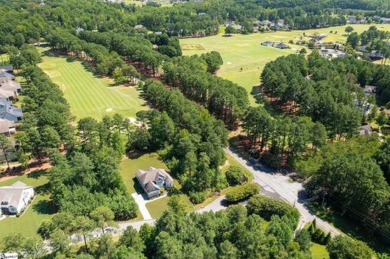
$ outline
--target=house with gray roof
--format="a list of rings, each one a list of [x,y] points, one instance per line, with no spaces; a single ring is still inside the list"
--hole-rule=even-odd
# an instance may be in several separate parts
[[[4,119],[10,121],[17,122],[21,120],[23,116],[23,114],[22,109],[16,107],[12,105],[12,103],[6,100],[2,99],[0,99],[0,119]]]
[[[136,177],[139,183],[147,195],[149,199],[160,195],[161,193],[160,189],[161,187],[168,188],[173,187],[173,178],[163,169],[159,169],[152,167],[151,167],[147,170],[138,170],[136,174]]]
[[[14,215],[22,212],[27,206],[29,202],[34,196],[34,191],[33,187],[27,185],[19,181],[10,186],[4,186],[0,187],[0,215]]]

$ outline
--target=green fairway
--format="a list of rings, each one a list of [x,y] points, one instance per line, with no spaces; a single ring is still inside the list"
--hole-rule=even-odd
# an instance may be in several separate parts
[[[66,98],[70,105],[72,114],[78,119],[89,116],[99,119],[104,115],[118,113],[124,116],[129,116],[134,117],[137,111],[148,109],[144,102],[140,97],[141,91],[137,90],[137,87],[117,86],[111,86],[112,82],[108,78],[102,79],[98,78],[84,68],[81,62],[77,61],[69,62],[63,57],[50,57],[44,56],[43,61],[39,66],[47,73],[54,83],[58,84],[63,91]]]
[[[17,181],[20,181],[28,185],[33,186],[36,193],[36,195],[34,199],[27,209],[24,214],[19,217],[9,218],[4,219],[0,221],[0,242],[3,237],[9,234],[14,233],[20,233],[27,237],[39,237],[37,231],[42,222],[51,218],[53,214],[52,209],[49,204],[50,195],[46,191],[48,179],[44,172],[33,172],[35,173],[14,178],[4,182],[0,182],[0,186],[11,185]]]
[[[218,51],[222,56],[224,63],[218,73],[219,76],[230,80],[246,88],[249,94],[254,87],[260,84],[259,78],[262,70],[266,63],[275,59],[280,56],[296,53],[303,47],[301,46],[287,43],[291,40],[295,42],[301,39],[308,40],[306,36],[317,33],[325,33],[329,35],[323,40],[324,42],[337,41],[346,42],[345,26],[338,27],[334,27],[302,31],[284,31],[260,33],[245,35],[236,34],[230,37],[225,37],[221,34],[215,36],[200,38],[192,38],[180,40],[184,55],[189,55],[200,54],[212,51]],[[263,41],[284,42],[292,48],[283,50],[272,47],[260,46]],[[352,25],[355,31],[359,33],[368,29],[370,25]],[[376,25],[378,29],[390,31],[390,24]],[[255,104],[255,98],[250,96],[251,103]]]

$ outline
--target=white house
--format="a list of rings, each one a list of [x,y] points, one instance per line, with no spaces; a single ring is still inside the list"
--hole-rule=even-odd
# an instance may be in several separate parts
[[[34,191],[33,187],[27,185],[19,181],[10,186],[6,186],[0,187],[0,214],[13,215],[20,213],[27,207],[28,203],[34,196]]]

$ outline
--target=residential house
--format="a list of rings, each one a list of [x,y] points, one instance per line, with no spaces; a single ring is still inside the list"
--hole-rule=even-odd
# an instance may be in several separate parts
[[[16,132],[16,125],[14,121],[4,120],[6,119],[0,119],[0,134],[5,134],[3,135],[9,136],[14,133]]]
[[[333,49],[328,49],[324,47],[322,49],[321,47],[320,54],[324,57],[334,58],[345,57],[346,55],[346,53],[342,51]]]
[[[241,30],[242,28],[242,26],[237,24],[231,26],[236,30]]]
[[[6,76],[9,73],[5,74],[3,71],[3,74],[4,76],[0,76],[0,89],[3,90],[8,91],[13,93],[13,95],[9,97],[12,99],[16,96],[21,92],[21,88],[20,84],[14,81],[14,77],[12,75],[10,76]]]
[[[161,192],[160,188],[163,187],[168,188],[173,186],[173,180],[171,176],[163,169],[159,169],[152,167],[150,167],[147,171],[141,170],[137,171],[136,176],[137,179],[149,199],[160,195],[162,193]]]
[[[262,42],[261,45],[266,46],[273,46],[274,43],[270,41],[264,41],[266,42]]]
[[[279,43],[273,46],[276,48],[281,49],[286,49],[290,47],[286,44],[282,42],[280,43]]]
[[[7,101],[3,99],[0,99],[0,119],[4,119],[10,121],[17,122],[21,120],[23,116],[23,113],[21,109],[19,108],[14,107],[11,102]]]
[[[384,24],[390,24],[390,18],[381,18],[381,22]]]
[[[369,125],[363,125],[365,126],[361,126],[359,129],[359,135],[371,135],[373,130],[371,126]]]
[[[34,196],[34,191],[33,187],[27,185],[19,181],[10,186],[6,186],[0,187],[0,215],[14,215],[22,212],[27,206],[29,202]]]
[[[18,259],[18,253],[13,253],[15,252],[10,253],[6,252],[8,253],[0,253],[0,259]]]
[[[366,85],[364,89],[364,93],[367,95],[376,94],[377,90],[377,87],[376,86]]]
[[[384,54],[378,51],[373,51],[369,53],[369,57],[372,59],[382,59],[384,58]]]

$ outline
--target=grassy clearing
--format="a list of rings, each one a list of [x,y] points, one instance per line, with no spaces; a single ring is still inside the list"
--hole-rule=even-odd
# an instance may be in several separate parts
[[[14,178],[4,182],[0,182],[0,186],[4,186],[11,185],[16,182],[19,181],[23,182],[28,185],[33,186],[36,193],[37,193],[33,201],[29,206],[23,215],[17,218],[7,218],[0,221],[0,239],[9,234],[14,233],[21,233],[27,237],[39,237],[37,231],[42,222],[51,218],[54,212],[49,203],[50,196],[47,192],[48,179],[45,172],[39,171],[41,172],[36,172],[26,175]]]
[[[49,57],[45,56],[42,63],[38,64],[51,79],[55,83],[59,85],[70,105],[72,114],[78,119],[89,116],[98,119],[107,114],[111,114],[118,113],[124,116],[130,116],[134,117],[138,111],[147,109],[145,102],[140,97],[141,91],[135,87],[117,86],[111,86],[113,82],[109,79],[101,79],[94,76],[91,72],[87,71],[79,61],[68,62],[66,58],[62,57]]]
[[[325,246],[314,243],[312,243],[312,245],[310,249],[312,256],[313,259],[327,259],[329,258],[329,254]]]
[[[136,172],[140,169],[145,170],[152,166],[158,168],[168,169],[157,153],[152,153],[148,154],[145,154],[135,159],[125,159],[121,161],[120,168],[120,173],[129,192],[130,193],[142,193],[143,191],[140,187],[135,177]],[[153,218],[157,218],[161,216],[163,211],[167,208],[167,205],[169,200],[169,196],[149,202],[146,206]],[[193,207],[187,196],[183,194],[178,195],[188,211],[191,211]],[[181,187],[177,180],[174,180],[174,185],[179,191]]]
[[[346,42],[345,26],[334,27],[302,31],[286,31],[259,33],[248,35],[234,35],[230,37],[225,37],[221,34],[209,37],[184,39],[180,40],[183,50],[183,55],[189,55],[200,54],[212,51],[218,51],[222,56],[224,63],[220,70],[218,71],[218,75],[222,77],[230,80],[246,88],[250,94],[255,86],[259,85],[261,72],[267,62],[274,60],[278,57],[298,52],[303,47],[287,43],[291,40],[295,41],[302,39],[309,39],[303,35],[305,33],[306,36],[317,33],[325,33],[329,35],[324,40],[324,42],[337,41]],[[291,49],[282,50],[271,47],[260,46],[263,41],[285,42],[290,45]],[[368,29],[370,25],[353,25],[354,30],[359,33]],[[390,31],[390,24],[376,25],[380,30]],[[250,100],[251,104],[255,104],[255,98],[250,95]],[[188,46],[200,46],[204,49],[196,48],[188,48]]]

